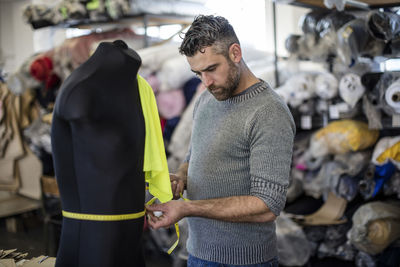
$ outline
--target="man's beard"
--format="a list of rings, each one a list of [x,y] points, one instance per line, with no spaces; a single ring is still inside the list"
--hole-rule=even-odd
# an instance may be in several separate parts
[[[232,97],[234,92],[237,88],[239,84],[240,78],[239,68],[232,62],[228,59],[229,69],[229,71],[226,84],[225,86],[210,86],[208,89],[213,96],[219,101],[223,101],[228,99]],[[218,92],[214,92],[212,91],[216,89],[220,90]]]

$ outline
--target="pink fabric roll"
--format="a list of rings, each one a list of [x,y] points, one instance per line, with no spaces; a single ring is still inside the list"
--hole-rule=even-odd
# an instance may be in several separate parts
[[[181,115],[186,105],[184,95],[182,90],[180,89],[176,89],[178,90],[172,90],[163,92],[159,92],[156,96],[157,105],[159,110],[160,116],[168,120]]]

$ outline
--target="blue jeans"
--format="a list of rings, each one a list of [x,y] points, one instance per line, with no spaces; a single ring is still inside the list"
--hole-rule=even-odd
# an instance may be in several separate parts
[[[279,265],[278,259],[275,258],[267,262],[255,264],[245,265],[237,265],[223,264],[215,262],[208,261],[200,259],[189,254],[188,260],[187,263],[187,267],[278,267]]]

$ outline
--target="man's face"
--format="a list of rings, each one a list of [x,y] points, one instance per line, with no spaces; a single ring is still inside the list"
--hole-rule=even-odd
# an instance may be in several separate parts
[[[199,77],[210,92],[217,100],[222,101],[234,96],[239,83],[240,78],[240,74],[238,66],[228,58],[220,54],[216,54],[212,47],[206,47],[204,53],[198,52],[193,56],[187,58],[192,71]]]

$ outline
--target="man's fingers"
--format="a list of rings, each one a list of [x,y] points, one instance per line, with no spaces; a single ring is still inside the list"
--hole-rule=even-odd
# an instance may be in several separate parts
[[[145,205],[146,210],[151,211],[162,211],[163,209],[162,210],[162,205],[157,204],[153,204],[151,205]]]
[[[154,229],[158,229],[163,227],[168,228],[170,226],[162,216],[161,217],[151,216],[150,220],[148,222],[149,226]]]

